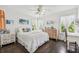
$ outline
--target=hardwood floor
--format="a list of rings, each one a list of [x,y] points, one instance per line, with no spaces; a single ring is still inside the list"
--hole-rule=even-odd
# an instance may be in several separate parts
[[[66,47],[64,42],[62,41],[57,41],[51,40],[49,41],[40,47],[34,52],[36,53],[66,53]],[[6,45],[1,48],[0,49],[0,53],[28,53],[28,52],[21,44],[17,43],[11,43],[13,44]]]

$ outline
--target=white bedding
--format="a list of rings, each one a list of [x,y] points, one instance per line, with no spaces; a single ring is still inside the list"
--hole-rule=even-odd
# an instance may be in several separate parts
[[[38,31],[34,31],[32,32],[18,32],[17,34],[18,42],[24,46],[28,51],[29,52],[31,53],[36,51],[37,48],[49,40],[49,37],[47,33],[46,32]]]

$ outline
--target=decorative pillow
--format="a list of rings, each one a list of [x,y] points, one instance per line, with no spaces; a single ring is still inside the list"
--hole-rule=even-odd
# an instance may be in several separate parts
[[[27,32],[31,31],[31,29],[29,28],[27,28]]]
[[[3,32],[7,34],[11,32],[9,30],[5,30],[5,31]]]
[[[23,32],[29,32],[30,30],[30,28],[23,28],[23,30],[22,28]]]
[[[27,32],[27,29],[25,28],[22,29],[23,32]]]
[[[3,34],[4,32],[4,30],[0,29],[0,34]]]
[[[1,29],[0,32],[0,34],[10,33],[10,31],[6,29]]]
[[[22,32],[22,28],[19,28],[17,32]]]

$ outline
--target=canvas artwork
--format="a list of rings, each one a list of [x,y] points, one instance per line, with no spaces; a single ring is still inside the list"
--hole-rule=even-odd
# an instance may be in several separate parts
[[[6,23],[7,24],[13,24],[14,22],[14,20],[8,20],[7,18]]]
[[[19,19],[19,23],[22,24],[28,24],[29,26],[29,20],[23,19]]]
[[[48,26],[49,24],[53,24],[55,22],[51,21],[47,21]]]

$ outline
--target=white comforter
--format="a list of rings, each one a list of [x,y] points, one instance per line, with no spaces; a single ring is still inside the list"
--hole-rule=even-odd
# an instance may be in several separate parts
[[[21,33],[23,32],[20,33],[20,31],[17,35],[18,39],[18,42],[24,46],[28,51],[29,52],[35,52],[37,48],[49,40],[49,37],[47,33],[45,32],[39,31],[35,31],[33,32],[25,32]]]

